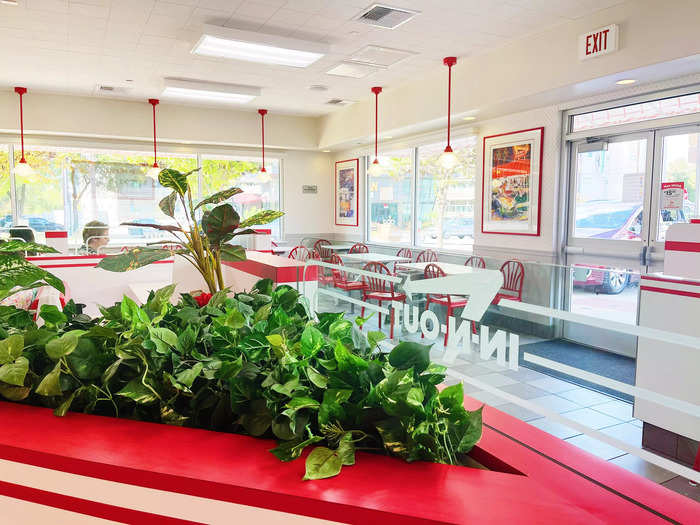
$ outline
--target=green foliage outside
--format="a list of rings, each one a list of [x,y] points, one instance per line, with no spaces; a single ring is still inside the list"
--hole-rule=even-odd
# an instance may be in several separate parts
[[[286,284],[273,289],[272,280],[262,280],[247,292],[228,297],[225,290],[214,294],[208,304],[201,307],[189,294],[183,294],[177,306],[170,303],[174,285],[152,292],[143,307],[125,296],[122,302],[101,310],[102,316],[94,319],[79,313],[72,300],[62,311],[53,306],[43,306],[39,315],[46,324],[38,328],[26,311],[0,305],[0,397],[10,401],[51,407],[59,417],[69,410],[277,439],[278,444],[270,451],[282,461],[298,459],[307,448],[314,447],[306,459],[305,480],[328,478],[355,463],[357,449],[394,455],[409,461],[423,460],[457,465],[469,462],[467,454],[482,435],[481,411],[465,411],[461,383],[439,391],[435,386],[443,382],[445,368],[429,362],[429,346],[402,341],[387,355],[377,351],[377,344],[384,336],[379,332],[364,333],[340,313],[322,313],[314,320],[307,300]]]

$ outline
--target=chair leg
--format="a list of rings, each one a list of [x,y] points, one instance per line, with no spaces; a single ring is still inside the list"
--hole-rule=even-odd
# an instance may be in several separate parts
[[[390,339],[393,340],[394,336],[394,323],[395,313],[393,308],[390,308]]]
[[[382,316],[381,312],[377,312],[378,314],[378,328],[380,332],[382,329]],[[377,303],[380,308],[381,306],[381,302],[379,299]]]
[[[452,312],[452,307],[448,305],[446,314],[447,324],[444,340],[444,344],[443,346],[447,347],[449,331],[449,319]]]
[[[430,300],[429,298],[426,298],[426,304],[425,311],[427,311],[429,310]],[[423,339],[425,337],[421,329],[421,338]]]

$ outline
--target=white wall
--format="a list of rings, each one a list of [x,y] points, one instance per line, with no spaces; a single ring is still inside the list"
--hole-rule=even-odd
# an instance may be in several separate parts
[[[331,154],[299,151],[287,151],[284,157],[283,209],[285,213],[285,234],[292,235],[325,235],[331,231],[330,226],[333,214],[331,204],[333,159]],[[317,194],[302,194],[302,185],[315,185],[319,188]]]

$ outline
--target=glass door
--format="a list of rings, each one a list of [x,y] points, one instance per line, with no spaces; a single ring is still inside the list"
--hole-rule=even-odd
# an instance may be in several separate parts
[[[633,324],[637,322],[637,287],[640,272],[646,271],[646,256],[649,245],[649,217],[653,158],[653,131],[595,139],[580,140],[571,144],[572,154],[567,245],[567,265],[572,267],[567,296],[568,308],[573,312]],[[564,338],[633,357],[636,347],[635,338],[601,330],[599,334],[573,323],[565,323]]]
[[[673,128],[657,131],[655,139],[654,174],[651,210],[650,241],[646,261],[650,272],[663,271],[664,243],[667,229],[674,223],[686,223],[693,219],[700,217],[700,194],[698,186],[700,182],[700,125],[688,126],[690,127]]]

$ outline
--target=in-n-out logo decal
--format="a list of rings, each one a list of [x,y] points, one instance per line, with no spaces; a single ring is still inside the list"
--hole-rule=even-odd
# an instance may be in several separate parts
[[[424,338],[430,341],[436,340],[445,334],[449,334],[448,344],[443,361],[448,362],[454,362],[460,354],[470,355],[476,348],[482,360],[489,360],[496,354],[496,362],[500,365],[514,370],[518,370],[519,340],[519,335],[498,330],[490,338],[490,327],[480,324],[478,335],[471,332],[471,320],[463,319],[458,320],[452,316],[448,317],[447,325],[440,323],[437,315],[429,310],[419,311],[419,307],[392,301],[396,324],[403,322],[403,329],[409,333],[413,334],[417,333],[419,329]]]
[[[489,306],[503,285],[503,274],[497,270],[476,269],[470,272],[433,279],[413,280],[407,279],[402,286],[410,304],[413,293],[469,296],[467,304],[464,308],[459,321],[452,316],[447,319],[447,325],[441,324],[436,314],[429,310],[420,311],[417,306],[392,301],[396,323],[403,323],[403,328],[410,333],[416,333],[419,329],[426,340],[435,340],[446,333],[450,335],[444,360],[454,361],[460,353],[471,354],[475,345],[478,349],[481,359],[488,360],[495,354],[498,365],[518,370],[519,338],[517,334],[508,334],[502,330],[497,330],[493,336],[489,337],[490,327],[481,324],[479,334],[471,334],[471,321],[480,321]]]

